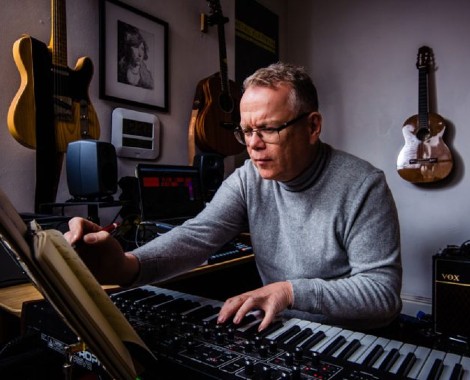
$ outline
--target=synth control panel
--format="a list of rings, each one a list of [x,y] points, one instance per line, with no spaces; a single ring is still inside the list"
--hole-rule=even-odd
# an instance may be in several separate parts
[[[350,380],[425,379],[469,379],[470,359],[466,357],[343,329],[298,319],[278,320],[262,332],[256,332],[261,318],[255,313],[249,314],[240,325],[219,325],[215,322],[222,302],[151,286],[146,286],[113,294],[111,298],[151,350],[162,363],[169,363],[198,378],[275,380],[279,379]],[[58,327],[53,318],[45,317],[46,313],[53,313],[52,309],[32,304],[26,321],[29,326],[40,331],[45,342],[54,350],[63,351],[62,345],[70,344],[75,339],[71,332]],[[100,371],[99,358],[95,358],[92,353],[82,353],[73,360],[76,364],[94,371]],[[143,380],[153,378],[152,374],[143,374]],[[39,319],[37,313],[43,314]]]

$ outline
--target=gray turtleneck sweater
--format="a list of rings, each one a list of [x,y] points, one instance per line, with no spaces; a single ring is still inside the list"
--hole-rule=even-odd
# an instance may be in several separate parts
[[[210,254],[239,233],[249,228],[258,271],[264,284],[286,280],[292,282],[294,293],[294,303],[286,315],[350,328],[361,329],[377,327],[387,324],[397,316],[401,309],[401,271],[399,226],[395,203],[382,172],[363,160],[320,143],[319,155],[311,167],[297,179],[287,183],[263,179],[249,160],[226,179],[208,206],[195,218],[133,251],[141,262],[141,272],[135,284],[142,284],[164,279],[190,269],[204,262]]]

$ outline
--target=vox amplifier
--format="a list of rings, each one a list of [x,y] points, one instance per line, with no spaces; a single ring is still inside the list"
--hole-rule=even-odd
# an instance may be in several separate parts
[[[470,325],[468,322],[470,314],[470,240],[459,246],[449,246],[437,254],[433,256],[433,314],[434,332],[449,337],[455,337],[467,339],[470,337]]]

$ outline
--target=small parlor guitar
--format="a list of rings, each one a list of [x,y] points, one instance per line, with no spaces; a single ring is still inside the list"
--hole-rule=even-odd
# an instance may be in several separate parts
[[[189,141],[189,157],[191,161],[195,152],[194,142],[202,152],[216,153],[225,156],[237,154],[246,149],[234,138],[233,129],[239,121],[239,108],[240,92],[234,81],[228,80],[228,72],[224,25],[228,20],[222,13],[219,1],[208,0],[212,15],[208,16],[208,25],[218,25],[219,56],[220,71],[200,81],[197,86],[193,104],[193,108],[188,137]]]
[[[79,59],[74,70],[68,68],[67,61],[66,10],[65,0],[51,0],[51,37],[49,46],[25,34],[13,44],[13,56],[21,77],[20,88],[11,103],[8,113],[7,122],[10,133],[21,144],[36,151],[36,191],[35,208],[38,212],[40,204],[54,202],[60,177],[63,157],[69,142],[85,138],[98,139],[100,134],[98,118],[88,96],[88,89],[93,73],[93,64],[89,58],[83,57]]]
[[[412,116],[405,121],[402,131],[405,140],[405,144],[399,154],[397,161],[397,171],[402,178],[412,183],[422,183],[435,182],[446,178],[450,173],[453,167],[453,161],[451,153],[449,149],[443,140],[443,136],[446,128],[445,121],[440,115],[430,112],[429,108],[428,79],[429,71],[433,66],[433,57],[432,50],[426,46],[422,46],[418,52],[417,67],[419,71],[419,84],[418,115]]]

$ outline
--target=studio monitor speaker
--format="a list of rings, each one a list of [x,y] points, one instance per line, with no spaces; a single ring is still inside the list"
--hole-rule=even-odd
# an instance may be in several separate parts
[[[199,169],[201,181],[201,185],[204,199],[204,201],[209,202],[212,198],[224,179],[224,157],[220,155],[211,153],[202,153],[204,154],[199,154],[194,157],[193,165]]]
[[[76,199],[95,200],[100,200],[109,197],[117,191],[117,162],[116,151],[114,147],[111,143],[93,140],[80,140],[69,143],[67,150],[66,162],[67,182],[70,194]]]

